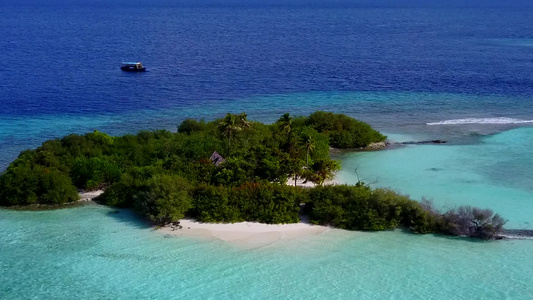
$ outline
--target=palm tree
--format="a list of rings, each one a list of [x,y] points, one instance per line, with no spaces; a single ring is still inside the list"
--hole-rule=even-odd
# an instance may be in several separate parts
[[[306,168],[309,168],[309,153],[313,151],[315,147],[314,142],[311,136],[307,136],[307,137],[305,140],[306,158]]]
[[[291,159],[287,161],[287,165],[289,169],[289,176],[293,177],[294,179],[294,186],[297,186],[297,179],[301,177],[302,173],[303,162],[300,160],[295,160]]]
[[[238,117],[239,123],[242,129],[242,130],[246,130],[250,128],[251,126],[251,122],[247,120],[247,114],[244,112],[238,115]],[[244,139],[244,147],[248,148],[249,144],[249,137]]]
[[[278,119],[277,123],[279,123],[279,126],[282,132],[289,134],[291,133],[292,118],[289,113],[285,113]]]
[[[315,162],[312,167],[313,174],[313,180],[316,184],[321,185],[327,180],[335,178],[335,173],[340,169],[340,165],[337,161],[329,159],[323,159]]]
[[[238,132],[243,130],[240,123],[240,119],[237,118],[238,116],[228,113],[225,118],[220,121],[218,125],[219,130],[221,131],[222,135],[228,139],[228,152],[230,152],[231,146],[231,140],[234,135]],[[244,117],[246,118],[246,116],[244,113]]]
[[[238,115],[239,121],[240,124],[243,129],[250,128],[252,123],[247,120],[247,114],[244,112]]]

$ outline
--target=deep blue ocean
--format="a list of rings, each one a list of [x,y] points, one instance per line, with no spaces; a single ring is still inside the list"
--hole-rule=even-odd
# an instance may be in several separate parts
[[[339,175],[341,181],[355,183],[355,167],[361,177],[376,186],[389,187],[417,198],[428,197],[441,207],[466,204],[492,208],[508,219],[510,227],[533,229],[533,216],[533,1],[317,0],[302,1],[188,0],[0,0],[0,171],[24,149],[35,148],[47,139],[99,130],[112,134],[132,133],[142,129],[174,129],[186,117],[211,120],[230,112],[247,112],[250,118],[272,123],[284,112],[302,116],[318,109],[344,113],[367,122],[389,136],[392,141],[447,140],[447,145],[412,146],[371,153],[348,153],[339,156],[344,169]],[[22,212],[0,210],[0,299],[89,299],[227,299],[531,299],[533,295],[533,240],[481,243],[430,236],[414,236],[399,232],[373,233],[339,233],[256,250],[241,251],[223,243],[164,238],[132,221],[112,218],[107,207],[84,207],[66,211]],[[121,61],[140,61],[148,68],[146,73],[127,73],[120,70]]]
[[[298,1],[222,1],[140,1],[99,1],[77,0],[72,1],[2,0],[0,26],[0,148],[4,149],[0,159],[0,166],[4,167],[23,149],[39,145],[44,139],[72,132],[83,133],[97,128],[112,133],[132,132],[142,128],[174,128],[185,117],[217,118],[228,111],[248,111],[253,118],[271,121],[287,111],[297,114],[319,109],[340,110],[389,131],[399,126],[467,117],[507,117],[533,120],[533,13],[533,1],[514,1],[510,4],[499,1]],[[143,74],[132,74],[119,71],[120,62],[143,61],[149,71]],[[367,92],[359,97],[348,95],[332,104],[329,97],[352,92]]]

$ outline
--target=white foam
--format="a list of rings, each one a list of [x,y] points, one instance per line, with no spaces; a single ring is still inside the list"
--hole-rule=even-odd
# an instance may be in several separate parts
[[[426,123],[428,125],[449,125],[472,124],[518,124],[533,123],[533,120],[525,120],[512,118],[502,117],[497,118],[475,118],[455,119],[442,121],[438,122],[434,122]]]

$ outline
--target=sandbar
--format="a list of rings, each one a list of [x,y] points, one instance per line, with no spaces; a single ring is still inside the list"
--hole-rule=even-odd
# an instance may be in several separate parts
[[[255,249],[270,245],[282,240],[289,240],[312,235],[318,235],[332,230],[332,227],[314,225],[303,222],[291,224],[266,224],[254,222],[224,223],[204,223],[198,222],[192,219],[180,219],[180,229],[170,225],[159,228],[162,233],[173,236],[182,236],[221,240],[229,243],[240,248],[249,249]]]

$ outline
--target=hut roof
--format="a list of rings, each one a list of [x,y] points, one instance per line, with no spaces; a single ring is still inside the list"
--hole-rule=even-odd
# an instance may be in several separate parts
[[[215,166],[219,166],[221,164],[225,162],[225,160],[218,152],[214,151],[210,158],[210,159]]]

